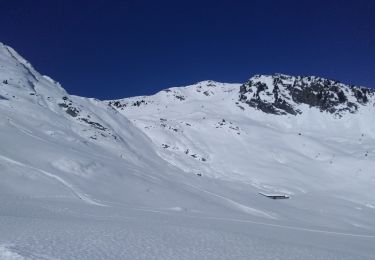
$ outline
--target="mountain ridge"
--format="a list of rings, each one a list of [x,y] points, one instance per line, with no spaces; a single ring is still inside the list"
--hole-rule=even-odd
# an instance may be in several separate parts
[[[196,91],[201,92],[207,96],[214,93],[214,88],[208,88],[218,85],[239,85],[239,99],[235,101],[241,103],[241,108],[245,105],[270,114],[281,115],[297,115],[303,113],[298,107],[304,104],[309,106],[309,108],[316,108],[323,112],[329,113],[337,117],[341,117],[346,113],[354,113],[358,112],[359,108],[374,103],[375,90],[371,88],[359,86],[342,84],[338,81],[315,76],[293,76],[277,73],[272,75],[255,75],[246,82],[242,84],[238,83],[221,83],[216,81],[210,80],[201,81],[189,86],[176,87],[164,89],[153,95],[124,98],[103,101],[118,108],[129,105],[138,106],[146,103],[145,98],[160,95],[164,92],[175,92],[175,99],[184,100],[184,95],[176,94],[187,88],[192,88],[197,87]],[[136,100],[133,104],[125,102],[132,99]],[[206,86],[207,89],[201,91],[202,86]]]

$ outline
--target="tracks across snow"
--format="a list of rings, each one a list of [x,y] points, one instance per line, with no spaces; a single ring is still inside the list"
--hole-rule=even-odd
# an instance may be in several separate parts
[[[265,226],[291,230],[304,232],[319,233],[330,235],[347,236],[351,237],[370,238],[374,238],[375,240],[375,235],[361,234],[348,233],[325,230],[313,229],[301,227],[285,225],[269,223],[256,221],[241,219],[228,218],[212,217],[199,217],[199,218],[211,220],[226,221],[245,223],[246,223]]]
[[[199,215],[183,214],[182,217],[187,218],[202,220],[209,220],[223,222],[229,222],[249,224],[253,225],[262,226],[273,228],[290,230],[299,232],[318,233],[327,235],[342,236],[351,237],[366,238],[375,239],[375,234],[366,234],[350,233],[320,229],[316,229],[298,226],[286,225],[259,221],[247,219],[236,218],[220,217]],[[127,210],[145,212],[153,214],[170,215],[177,215],[170,212],[178,212],[185,211],[177,207],[177,211],[175,206],[175,208],[164,209],[160,208],[149,208],[131,207],[118,203],[114,203],[108,202],[108,207],[119,208],[123,208]]]
[[[15,165],[33,170],[38,172],[44,175],[57,181],[64,186],[77,197],[87,203],[94,205],[101,206],[106,206],[94,200],[87,195],[83,193],[73,186],[73,185],[66,181],[62,178],[61,177],[46,171],[23,163],[4,156],[0,155],[0,159],[7,162]]]
[[[75,195],[75,196],[89,204],[99,206],[104,206],[116,208],[116,207],[125,208],[129,210],[141,211],[158,214],[170,214],[170,210],[154,208],[130,208],[119,203],[113,203],[109,202],[105,204],[96,201],[80,191],[71,184],[60,177],[51,173],[34,167],[1,155],[0,154],[0,159],[9,163],[37,171],[48,177],[57,181],[63,185]],[[201,216],[185,214],[184,217],[217,221],[225,221],[251,224],[276,228],[292,230],[301,232],[320,233],[328,235],[347,236],[352,237],[371,238],[375,239],[375,235],[369,234],[360,234],[340,232],[332,231],[328,230],[314,229],[302,227],[257,221],[245,219],[228,218],[211,216]],[[277,219],[273,214],[265,212],[246,206],[221,195],[207,191],[191,185],[187,185],[187,186],[199,191],[220,199],[228,203],[230,206],[248,214],[259,217],[263,217],[269,219]]]
[[[277,215],[270,213],[257,209],[247,206],[233,200],[221,195],[205,190],[199,188],[195,186],[187,184],[185,184],[185,185],[194,189],[198,191],[199,192],[207,194],[210,196],[225,202],[228,206],[235,209],[240,211],[254,216],[261,217],[269,219],[277,219]]]
[[[33,253],[28,250],[22,249],[17,247],[17,246],[10,244],[0,244],[0,260],[58,260],[58,258],[51,257],[46,255],[38,254]]]
[[[252,259],[256,260],[287,259],[291,260],[304,259],[340,259],[350,260],[357,259],[372,260],[373,245],[374,237],[364,236],[356,237],[335,233],[308,232],[293,228],[239,219],[200,216],[187,212],[179,212],[164,210],[125,207],[93,207],[87,204],[74,205],[70,206],[64,202],[47,202],[53,207],[69,207],[73,214],[62,217],[35,218],[31,221],[26,218],[14,218],[7,216],[0,217],[0,232],[0,244],[8,242],[15,246],[5,246],[7,252],[17,254],[23,257],[17,259],[54,259],[40,256],[50,256],[66,260],[83,259],[153,259],[157,260],[178,259],[210,259]],[[361,244],[361,248],[350,249],[345,247],[352,243]],[[94,213],[87,215],[81,213]]]
[[[10,249],[9,245],[1,245],[0,243],[0,259],[3,260],[25,260],[28,258],[25,258],[16,252]]]

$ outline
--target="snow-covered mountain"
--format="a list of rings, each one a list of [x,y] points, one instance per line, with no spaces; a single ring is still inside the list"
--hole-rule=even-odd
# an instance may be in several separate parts
[[[244,84],[228,84],[209,81],[204,81],[187,87],[166,89],[153,96],[130,98],[106,102],[127,117],[152,140],[160,156],[170,163],[187,172],[200,173],[207,177],[243,182],[269,192],[282,192],[290,194],[305,193],[322,189],[337,189],[340,185],[343,193],[356,190],[359,197],[369,196],[370,202],[373,177],[372,170],[375,166],[372,162],[373,153],[375,97],[372,89],[344,85],[340,83],[315,77],[294,77],[279,74],[272,76],[255,76]],[[363,189],[368,185],[366,192],[362,189],[352,189],[348,187],[362,181]],[[349,167],[345,162],[350,159],[354,160]]]
[[[165,89],[154,95],[105,101],[69,95],[57,82],[39,73],[10,47],[0,43],[0,259],[277,259],[373,259],[375,237],[375,126],[374,115],[375,93],[372,89],[348,85],[317,77],[294,77],[280,74],[255,76],[242,85],[205,81],[190,86]],[[290,200],[270,200],[258,192],[290,195]]]

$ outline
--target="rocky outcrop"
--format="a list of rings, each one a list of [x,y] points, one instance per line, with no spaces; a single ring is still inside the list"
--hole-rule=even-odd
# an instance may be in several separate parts
[[[253,77],[247,82],[240,87],[240,93],[239,100],[249,105],[266,113],[281,115],[288,115],[286,114],[296,115],[302,113],[300,104],[304,104],[318,109],[322,112],[326,112],[341,116],[346,112],[353,113],[357,112],[359,106],[367,104],[370,99],[374,97],[374,89],[355,86],[349,86],[336,81],[313,76],[305,77],[296,77],[279,74],[271,76],[257,75]]]

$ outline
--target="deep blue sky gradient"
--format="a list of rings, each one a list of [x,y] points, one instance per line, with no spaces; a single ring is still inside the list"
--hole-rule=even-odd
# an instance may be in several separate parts
[[[11,46],[32,63],[36,69],[60,82],[72,94],[107,99],[150,94],[167,87],[184,85],[208,79],[226,82],[244,82],[254,74],[272,74],[277,72],[295,75],[315,75],[336,79],[345,83],[375,87],[375,1],[367,0],[346,1],[298,0],[227,1],[221,0],[212,1],[178,0],[171,1],[117,0],[0,0],[1,7],[0,24],[0,41]]]

